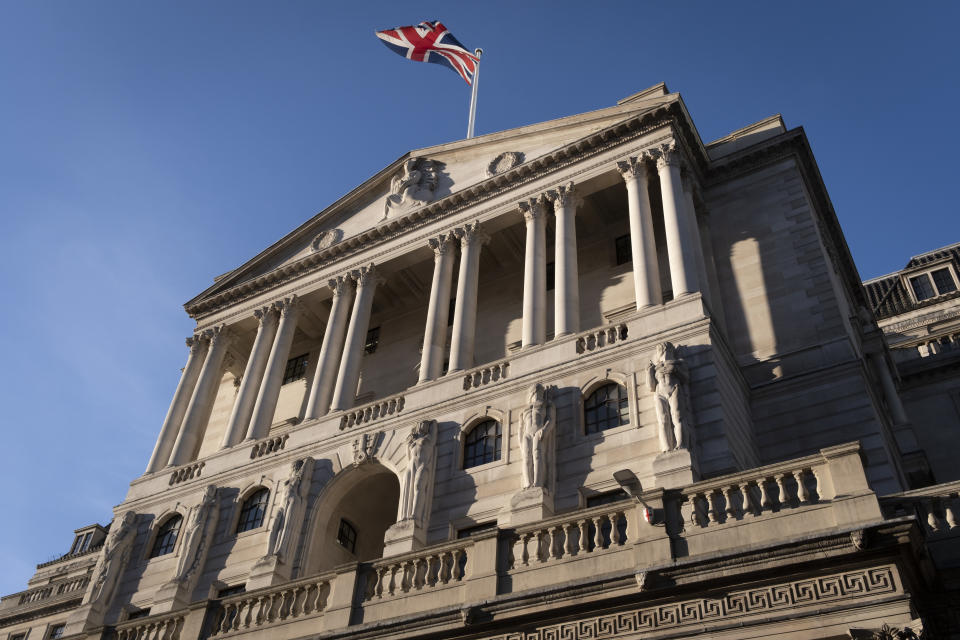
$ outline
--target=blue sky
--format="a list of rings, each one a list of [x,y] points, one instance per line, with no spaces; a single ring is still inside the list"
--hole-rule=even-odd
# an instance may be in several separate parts
[[[661,80],[683,96],[705,142],[779,111],[789,127],[804,126],[863,278],[900,269],[911,255],[960,240],[955,193],[956,113],[960,89],[954,31],[960,15],[960,3],[809,2],[778,6],[767,2],[613,2],[357,3],[212,1],[206,2],[0,1],[0,286],[7,304],[0,318],[0,382],[4,444],[0,449],[8,526],[0,527],[0,594],[21,591],[36,564],[68,550],[74,528],[107,520],[132,479],[142,473],[186,357],[183,339],[193,328],[181,305],[221,274],[242,263],[408,150],[464,137],[470,90],[458,76],[443,67],[405,61],[375,40],[373,30],[440,18],[465,45],[484,47],[477,126],[481,134],[605,107]]]

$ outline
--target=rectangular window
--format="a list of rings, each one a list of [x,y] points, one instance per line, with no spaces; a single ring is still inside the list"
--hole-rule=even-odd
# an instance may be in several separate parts
[[[932,284],[927,274],[926,273],[909,278],[910,283],[917,301],[922,301],[933,297],[936,295],[933,289]]]
[[[238,585],[230,586],[220,589],[217,593],[217,597],[222,598],[234,595],[241,594],[245,593],[245,584]]]
[[[356,549],[357,531],[350,523],[343,519],[341,519],[337,536],[337,542],[346,549],[352,553],[355,553]]]
[[[586,502],[586,507],[593,507],[617,502],[628,499],[629,495],[622,489],[618,489],[613,491],[597,494],[587,497]]]
[[[92,538],[93,532],[88,532],[84,535],[79,552],[85,552],[89,550],[90,544]]]
[[[942,295],[956,291],[957,287],[951,274],[949,269],[943,268],[932,271],[931,275],[936,286],[937,292]]]
[[[375,352],[378,346],[380,331],[380,326],[368,329],[364,349],[366,353],[371,354]]]
[[[283,385],[305,377],[308,361],[308,354],[300,355],[287,361],[283,381]]]
[[[632,261],[631,242],[629,234],[618,237],[615,240],[616,258],[616,265],[622,265]]]
[[[56,640],[62,637],[64,632],[65,624],[57,624],[51,626],[48,633],[48,640]]]
[[[144,618],[150,616],[150,608],[141,608],[130,611],[127,617],[127,620],[134,620]]]
[[[554,290],[555,286],[555,262],[548,262],[546,265],[546,290],[549,291]]]
[[[478,533],[497,529],[497,521],[491,521],[489,522],[483,523],[459,529],[457,531],[456,535],[457,539],[462,539]]]
[[[24,632],[22,633],[14,634],[9,637],[9,640],[25,640],[28,633]]]
[[[78,535],[75,540],[68,554],[74,554],[79,553],[80,548],[82,543],[83,537],[82,535]]]

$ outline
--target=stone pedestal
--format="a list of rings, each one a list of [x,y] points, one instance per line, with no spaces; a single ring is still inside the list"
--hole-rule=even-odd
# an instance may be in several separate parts
[[[689,451],[684,448],[659,454],[654,460],[652,466],[655,486],[659,488],[679,488],[695,483],[699,478],[699,470],[696,466]]]
[[[531,487],[520,491],[513,495],[508,507],[501,511],[498,517],[498,527],[513,527],[540,521],[554,515],[552,495],[542,487]]]
[[[267,555],[258,560],[251,570],[246,583],[246,590],[250,591],[261,588],[272,586],[281,582],[286,581],[282,574],[280,559],[275,555]]]
[[[104,613],[102,609],[92,604],[83,604],[69,614],[64,631],[64,635],[74,635],[83,633],[86,629],[96,627],[103,624]]]
[[[426,531],[412,519],[400,520],[385,531],[383,557],[389,557],[421,549],[425,546]]]
[[[171,580],[159,588],[154,596],[154,600],[150,608],[151,614],[158,613],[164,613],[184,608],[190,604],[191,598],[186,585],[176,580]]]

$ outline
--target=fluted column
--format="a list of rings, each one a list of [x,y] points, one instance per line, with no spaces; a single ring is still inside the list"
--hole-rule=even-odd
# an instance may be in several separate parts
[[[700,229],[693,197],[693,179],[688,172],[681,176],[682,181],[684,210],[694,249],[694,255],[701,292],[710,306],[712,300],[708,277],[706,270],[706,263]]]
[[[522,344],[524,348],[544,343],[546,336],[546,266],[545,199],[543,195],[520,202],[519,206],[525,220],[526,230],[523,305]]]
[[[312,419],[324,415],[328,412],[342,356],[349,312],[354,290],[354,282],[350,276],[339,276],[327,282],[333,294],[329,316],[323,339],[306,411],[305,419]]]
[[[701,291],[697,271],[696,253],[700,250],[694,244],[693,237],[683,210],[683,195],[680,174],[681,156],[675,144],[661,144],[657,152],[657,165],[661,187],[665,233],[666,237],[672,287],[674,299],[686,294]]]
[[[582,200],[576,195],[573,181],[548,194],[553,203],[556,221],[555,240],[554,335],[559,336],[578,332],[580,328],[579,315],[579,283],[576,226],[576,212]]]
[[[238,392],[220,448],[228,448],[238,443],[245,435],[249,427],[256,399],[264,377],[271,348],[278,325],[277,312],[269,306],[253,311],[258,323],[258,330],[242,378]]]
[[[169,461],[169,466],[177,466],[192,461],[196,456],[201,434],[209,417],[222,374],[223,362],[229,346],[230,336],[225,325],[220,325],[204,332],[210,343],[187,409]]]
[[[274,417],[284,374],[295,332],[299,308],[299,299],[294,295],[275,304],[281,316],[268,358],[266,367],[253,410],[246,436],[247,441],[267,437]]]
[[[638,157],[632,157],[617,164],[627,189],[632,261],[636,304],[637,309],[662,304],[662,294],[651,207],[649,199],[647,162],[651,157],[647,152]]]
[[[340,365],[332,401],[331,411],[350,409],[355,401],[366,336],[368,330],[373,298],[376,287],[383,280],[377,275],[375,266],[371,264],[366,267],[361,267],[356,274],[357,289],[345,343],[343,356]]]
[[[455,231],[455,235],[460,238],[461,254],[452,333],[449,372],[459,371],[472,367],[474,363],[474,357],[479,271],[479,262],[481,247],[490,239],[482,230],[479,223],[475,221]]]
[[[206,340],[198,335],[186,338],[186,343],[189,348],[188,358],[161,429],[159,436],[145,473],[152,473],[160,470],[165,467],[168,461],[198,378],[208,344]]]
[[[429,240],[429,245],[433,249],[435,258],[434,270],[425,329],[419,379],[420,384],[441,376],[447,325],[449,317],[449,302],[451,290],[454,256],[454,239],[451,234],[445,233]]]

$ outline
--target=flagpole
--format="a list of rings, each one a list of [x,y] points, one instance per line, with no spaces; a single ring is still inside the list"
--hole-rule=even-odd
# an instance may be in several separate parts
[[[476,67],[473,78],[468,124],[467,139],[474,137],[474,131],[477,97],[478,89],[479,67],[479,60],[483,53],[482,49],[478,48],[474,50],[477,58]]]

